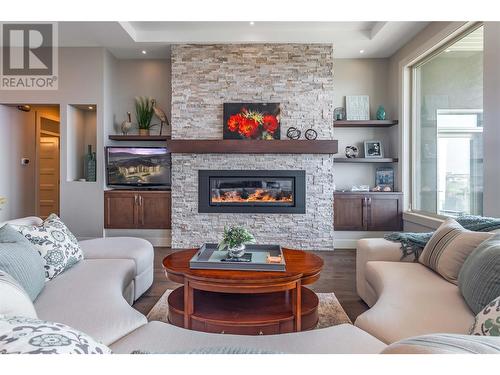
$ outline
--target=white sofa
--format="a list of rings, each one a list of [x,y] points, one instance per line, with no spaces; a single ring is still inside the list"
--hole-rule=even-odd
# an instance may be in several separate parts
[[[245,336],[210,334],[187,330],[157,321],[148,322],[146,318],[130,305],[151,286],[153,278],[153,248],[149,242],[134,237],[92,239],[80,242],[85,258],[74,266],[47,283],[40,294],[34,302],[34,308],[39,319],[63,323],[88,334],[108,346],[116,353],[129,353],[136,350],[157,353],[167,353],[217,347],[249,348],[262,351],[296,353],[379,353],[386,345],[362,330],[350,325],[342,325],[314,331],[268,336]],[[30,217],[11,221],[12,224],[25,225],[41,224],[40,218]],[[2,307],[2,298],[0,294],[0,315],[4,312],[3,308],[12,307],[12,303]],[[20,307],[21,311],[26,311],[25,306]]]
[[[399,243],[388,241],[384,239],[361,239],[357,244],[356,272],[357,288],[358,294],[371,308],[356,319],[355,325],[388,344],[413,336],[434,333],[447,333],[468,334],[474,321],[474,314],[467,305],[460,292],[458,286],[449,282],[436,273],[419,263],[413,261],[414,257],[410,256],[403,259]]]
[[[456,301],[454,289],[435,280],[432,276],[420,269],[418,264],[391,262],[367,262],[362,269],[367,281],[364,297],[368,299],[367,290],[371,291],[376,302],[372,309],[359,317],[355,326],[346,324],[304,332],[263,336],[246,336],[213,334],[191,331],[158,321],[148,322],[145,317],[130,305],[152,284],[153,248],[149,242],[140,239],[123,237],[98,239],[80,242],[85,259],[47,283],[33,305],[27,296],[22,301],[12,300],[12,291],[0,289],[0,314],[24,315],[66,324],[88,334],[111,348],[114,353],[130,353],[134,351],[157,353],[179,353],[222,348],[239,348],[245,350],[262,352],[328,354],[359,354],[423,352],[445,353],[458,351],[462,353],[500,352],[500,345],[497,340],[486,339],[486,345],[470,344],[468,338],[461,337],[459,345],[455,342],[442,348],[436,346],[436,338],[432,338],[431,345],[422,346],[422,340],[417,338],[412,342],[388,347],[386,343],[395,342],[395,338],[434,331],[420,321],[419,326],[425,329],[414,329],[414,322],[431,311],[441,311],[435,298],[447,295],[452,308],[458,307],[460,318],[452,317],[457,332],[464,333],[471,317],[460,312],[465,307]],[[392,298],[405,275],[422,277],[408,290],[408,296],[400,292],[398,297]],[[422,279],[432,285],[432,303],[427,302],[417,287]],[[411,295],[418,295],[420,305],[435,307],[423,309],[423,314],[411,310]],[[14,224],[38,224],[42,221],[37,218],[26,218],[10,222]],[[398,254],[392,250],[394,261]],[[400,300],[409,304],[398,305]],[[453,317],[456,311],[448,310]],[[414,268],[415,274],[408,273]],[[442,325],[436,331],[441,331]]]

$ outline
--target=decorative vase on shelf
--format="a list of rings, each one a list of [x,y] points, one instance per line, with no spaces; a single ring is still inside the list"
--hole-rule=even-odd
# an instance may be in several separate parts
[[[95,182],[96,180],[96,153],[92,151],[92,145],[88,145],[88,151],[84,158],[84,176],[86,181],[91,182]]]
[[[233,258],[238,258],[242,257],[245,253],[246,246],[245,245],[245,244],[241,244],[237,246],[232,248],[228,248],[228,257]]]
[[[127,112],[127,120],[122,122],[121,126],[121,130],[123,134],[123,135],[127,135],[130,130],[132,126],[131,117],[131,113],[129,112]]]
[[[150,134],[150,129],[139,129],[139,135],[144,136],[149,136]]]
[[[377,120],[385,120],[386,118],[386,112],[383,106],[381,105],[380,105],[376,113],[376,116]]]

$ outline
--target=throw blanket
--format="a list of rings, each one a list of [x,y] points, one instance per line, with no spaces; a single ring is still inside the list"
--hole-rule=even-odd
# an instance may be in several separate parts
[[[384,238],[390,241],[401,243],[402,257],[403,258],[409,255],[413,254],[417,261],[421,252],[432,236],[434,232],[422,233],[400,232],[396,232],[385,235]],[[461,215],[454,219],[467,230],[482,232],[488,232],[493,230],[500,229],[500,219],[495,218],[470,215]]]

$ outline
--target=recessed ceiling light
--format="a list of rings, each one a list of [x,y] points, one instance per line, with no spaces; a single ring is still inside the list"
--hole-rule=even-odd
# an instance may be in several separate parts
[[[88,106],[88,107],[89,110],[93,110],[95,108],[92,106]]]
[[[451,51],[450,49],[446,49],[445,52],[447,53]]]
[[[361,54],[363,54],[365,52],[364,49],[362,49],[358,52]]]
[[[145,54],[143,55],[147,54],[147,51],[146,50],[142,50],[142,54]]]
[[[250,21],[250,25],[252,26],[256,24],[255,23],[254,21]]]

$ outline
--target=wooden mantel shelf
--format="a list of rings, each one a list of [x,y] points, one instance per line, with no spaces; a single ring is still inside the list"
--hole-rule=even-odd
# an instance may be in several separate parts
[[[338,151],[338,140],[243,140],[167,140],[167,148],[173,153],[191,153],[195,154],[200,153],[224,153],[247,154],[336,154]]]

